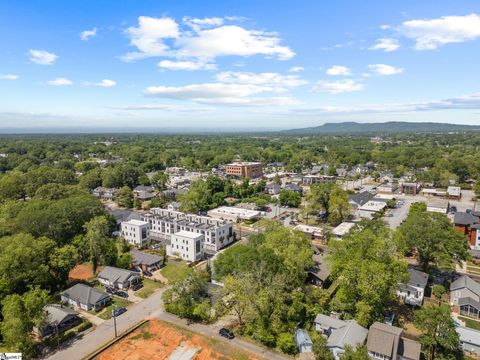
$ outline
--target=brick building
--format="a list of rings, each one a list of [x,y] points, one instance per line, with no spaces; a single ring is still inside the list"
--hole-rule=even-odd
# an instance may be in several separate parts
[[[263,165],[259,162],[236,162],[229,164],[225,165],[225,173],[228,175],[240,178],[257,178],[263,176]]]

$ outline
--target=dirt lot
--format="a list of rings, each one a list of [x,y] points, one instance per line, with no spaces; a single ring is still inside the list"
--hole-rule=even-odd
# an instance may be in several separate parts
[[[89,280],[93,278],[94,276],[91,264],[84,263],[86,264],[80,264],[78,265],[69,272],[69,279],[72,280]],[[98,270],[97,268],[97,273],[102,270],[101,269],[100,267]]]
[[[255,358],[248,354],[216,340],[199,335],[182,328],[178,328],[171,324],[160,321],[156,321],[152,320],[135,331],[97,356],[96,360],[148,360],[153,359],[192,360],[223,359],[238,360],[255,360]]]

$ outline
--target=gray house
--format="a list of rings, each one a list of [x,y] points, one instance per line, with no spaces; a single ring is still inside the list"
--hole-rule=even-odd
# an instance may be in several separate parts
[[[34,328],[34,330],[40,337],[44,338],[57,333],[61,333],[79,324],[81,320],[78,313],[72,309],[66,306],[58,304],[49,304],[44,306],[43,310],[44,310],[46,318],[45,319],[45,324],[39,328]]]
[[[411,268],[408,269],[409,275],[409,281],[405,284],[398,284],[396,293],[398,297],[404,300],[405,304],[416,306],[421,306],[423,302],[424,294],[428,281],[428,274]]]
[[[480,284],[469,277],[464,275],[450,284],[450,305],[453,306],[453,310],[462,315],[476,318],[480,318]]]
[[[339,360],[345,351],[345,347],[348,345],[354,348],[363,344],[368,334],[368,330],[359,325],[355,320],[341,320],[322,314],[318,314],[314,320],[315,328],[318,331],[327,338],[327,347],[333,354],[336,360]]]
[[[469,328],[460,326],[456,327],[456,331],[459,336],[460,343],[463,351],[474,355],[479,358],[480,354],[480,331]]]
[[[402,337],[403,329],[376,321],[370,328],[369,330],[367,342],[367,349],[370,359],[393,360],[420,360],[421,346],[419,342]]]
[[[82,309],[87,311],[93,309],[97,310],[107,305],[111,300],[108,294],[90,286],[83,284],[79,283],[61,293],[61,301]]]
[[[352,207],[352,208],[357,209],[361,207],[367,203],[374,198],[374,194],[371,193],[367,191],[365,191],[360,193],[351,195],[349,197],[349,202]]]
[[[134,250],[129,251],[133,258],[132,265],[135,267],[143,271],[154,271],[158,269],[162,266],[164,262],[163,258],[157,255],[151,254],[134,249]]]
[[[119,289],[128,289],[132,285],[140,282],[141,279],[138,273],[132,271],[114,267],[106,266],[98,275],[98,279],[101,284],[108,287],[113,287]]]

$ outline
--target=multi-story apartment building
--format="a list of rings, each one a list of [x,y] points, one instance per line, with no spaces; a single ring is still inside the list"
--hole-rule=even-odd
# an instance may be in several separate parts
[[[128,242],[132,244],[140,247],[144,246],[149,236],[149,223],[144,221],[136,220],[133,219],[128,221],[121,223],[121,234]]]
[[[183,230],[171,235],[170,243],[166,247],[166,252],[168,256],[178,257],[182,259],[187,261],[194,262],[201,260],[203,257],[203,245],[204,235]]]
[[[229,164],[225,165],[225,174],[227,175],[234,176],[240,178],[257,178],[263,176],[263,165],[259,162],[236,162]]]
[[[229,221],[191,214],[159,208],[152,208],[149,213],[141,214],[141,220],[149,224],[149,234],[152,239],[164,242],[168,245],[171,241],[173,235],[181,231],[185,231],[202,235],[202,244],[204,253],[209,254],[213,254],[222,248],[234,241],[234,237],[233,226]]]

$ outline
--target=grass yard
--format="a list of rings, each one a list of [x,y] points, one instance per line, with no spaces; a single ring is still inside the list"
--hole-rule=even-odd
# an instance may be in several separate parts
[[[111,314],[115,304],[117,307],[123,307],[128,308],[128,306],[132,303],[127,300],[113,296],[112,297],[112,301],[110,305],[106,307],[104,311],[97,313],[100,318],[106,320],[110,319],[112,317]]]
[[[167,265],[161,269],[161,272],[164,277],[168,279],[169,282],[173,282],[181,280],[185,278],[189,274],[194,270],[188,267],[186,262],[180,261],[174,261],[172,260],[167,263]]]
[[[465,321],[466,327],[476,330],[480,330],[480,322],[466,317],[460,316],[459,315],[458,319]]]
[[[162,283],[158,282],[155,281],[150,279],[144,278],[142,282],[143,282],[143,287],[139,290],[135,292],[135,295],[141,298],[146,298],[150,296],[154,291],[162,286]]]

